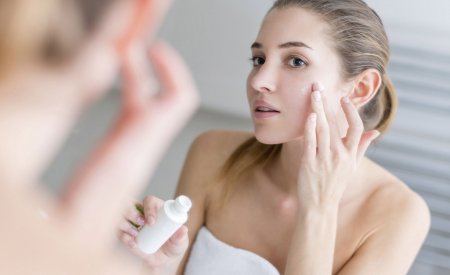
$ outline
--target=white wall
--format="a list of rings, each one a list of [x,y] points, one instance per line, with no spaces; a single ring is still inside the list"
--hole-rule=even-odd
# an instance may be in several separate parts
[[[272,0],[181,0],[176,2],[161,32],[162,36],[171,41],[187,60],[193,71],[201,91],[202,103],[210,108],[244,116],[248,115],[245,94],[245,83],[247,74],[250,69],[250,64],[247,60],[250,56],[250,46],[256,37],[261,20],[272,3]],[[450,1],[446,0],[368,0],[367,3],[377,11],[385,22],[386,28],[392,42],[408,44],[420,48],[443,52],[450,52]]]
[[[163,37],[167,38],[181,53],[185,57],[193,71],[200,89],[203,104],[209,108],[247,116],[248,112],[245,91],[246,76],[250,69],[250,46],[256,37],[259,25],[265,13],[270,6],[272,0],[181,0],[176,2],[161,33]]]
[[[418,0],[365,0],[373,9],[379,13],[386,25],[388,29],[393,26],[400,26],[412,30],[422,32],[430,32],[438,34],[450,34],[450,19],[449,15],[450,7],[450,1],[446,0],[430,0],[426,1]]]

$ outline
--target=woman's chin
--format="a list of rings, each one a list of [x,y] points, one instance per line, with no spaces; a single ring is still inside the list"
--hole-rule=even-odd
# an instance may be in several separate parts
[[[303,137],[302,135],[298,135],[298,133],[290,133],[292,134],[284,133],[278,133],[280,132],[274,133],[272,130],[270,133],[265,131],[261,131],[255,130],[254,135],[257,140],[261,143],[269,145],[283,144],[292,141],[299,140]]]
[[[260,143],[270,145],[280,144],[285,142],[285,140],[283,139],[278,135],[272,133],[272,134],[257,133],[259,132],[257,130],[255,133],[255,137]]]

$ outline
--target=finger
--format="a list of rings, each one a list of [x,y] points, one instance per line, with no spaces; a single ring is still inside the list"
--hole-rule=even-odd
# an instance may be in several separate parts
[[[138,248],[137,244],[136,239],[128,234],[123,234],[120,238],[121,242],[129,248],[132,253],[141,258],[145,260],[146,264],[151,267],[155,267],[163,265],[170,261],[178,259],[181,261],[182,257],[186,251],[189,245],[188,231],[187,227],[183,225],[174,234],[159,250],[152,254],[148,254],[144,253]]]
[[[333,109],[331,105],[330,107],[330,101],[324,96],[322,96],[322,104],[326,119],[328,123],[329,134],[330,142],[330,149],[334,152],[338,152],[342,150],[343,146],[339,128],[339,126],[336,113],[332,111]],[[323,91],[323,87],[321,84],[317,84],[317,87]]]
[[[144,221],[141,225],[136,222],[133,221],[129,219],[125,219],[120,223],[119,228],[120,231],[128,232],[129,228],[131,228],[135,229],[139,231],[145,223],[143,216],[141,219]]]
[[[357,152],[357,156],[358,160],[362,159],[371,143],[377,138],[379,137],[380,133],[378,130],[374,130],[366,132],[362,135],[362,137],[359,144]]]
[[[128,220],[134,226],[137,228],[138,228],[146,223],[145,222],[143,211],[142,213],[138,210],[139,206],[139,204],[133,203],[131,203],[126,212],[124,216],[126,220]]]
[[[349,151],[356,152],[360,143],[361,137],[364,131],[364,126],[361,118],[356,107],[351,103],[348,97],[344,97],[341,102],[342,107],[347,120],[349,126],[346,137],[344,141],[345,146]]]
[[[197,106],[198,100],[197,90],[194,83],[188,68],[180,56],[167,44],[163,42],[158,42],[150,49],[149,54],[156,74],[159,78],[162,89],[161,98],[168,100],[173,99],[176,97],[180,98],[190,109],[194,109]]]
[[[166,15],[170,8],[173,0],[160,0],[156,1],[152,0],[145,0],[150,3],[148,7],[149,11],[148,10],[148,15],[144,20],[143,18],[144,24],[143,22],[145,32],[144,35],[146,35],[147,40],[151,40],[154,36],[157,31],[160,27],[163,21],[163,19]]]
[[[183,255],[187,249],[189,244],[188,237],[188,231],[187,227],[183,225],[180,229],[177,230],[174,234],[160,249],[160,251],[170,258],[172,258],[179,257]]]
[[[143,216],[144,216],[144,209],[142,204],[140,203],[136,203],[135,206],[136,210]]]
[[[122,233],[119,239],[120,239],[121,242],[133,251],[134,250],[136,250],[137,244],[136,239],[135,237],[125,233]]]
[[[124,221],[124,223],[123,221],[119,227],[119,235],[123,234],[127,234],[135,238],[136,238],[140,231],[127,221]]]
[[[126,54],[123,55],[122,66],[121,68],[123,77],[123,86],[124,86],[122,94],[123,100],[123,107],[126,109],[133,109],[146,107],[149,96],[152,96],[156,94],[158,90],[156,81],[154,80],[147,55],[147,49],[144,43],[135,43],[130,46]]]
[[[131,19],[131,24],[129,24],[129,28],[126,32],[125,36],[120,40],[119,45],[119,49],[122,51],[126,51],[129,46],[134,43],[138,40],[146,41],[151,41],[154,35],[161,25],[162,21],[170,7],[172,2],[171,0],[161,0],[157,1],[149,0],[138,0],[133,2],[134,6],[134,10]]]
[[[158,216],[159,209],[163,206],[164,202],[164,201],[156,197],[152,196],[147,196],[144,200],[143,206],[144,208],[144,212],[146,223],[146,224],[151,225],[155,223]]]
[[[328,156],[330,147],[330,138],[329,127],[328,123],[324,109],[322,97],[322,94],[320,90],[318,90],[318,85],[312,88],[315,89],[311,95],[312,99],[312,109],[317,115],[317,125],[316,129],[317,133],[317,143],[318,153],[320,157],[325,158]]]
[[[315,159],[316,158],[317,148],[316,132],[317,114],[315,113],[311,113],[308,117],[305,129],[305,160],[307,161],[311,161]]]

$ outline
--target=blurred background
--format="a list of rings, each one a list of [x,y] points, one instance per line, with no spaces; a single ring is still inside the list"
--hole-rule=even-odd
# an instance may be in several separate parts
[[[383,19],[391,41],[392,55],[389,73],[397,89],[400,103],[397,119],[388,133],[368,151],[369,156],[403,180],[413,189],[422,195],[429,205],[432,213],[432,229],[409,275],[439,275],[450,274],[450,15],[450,0],[367,0],[368,4],[376,10]],[[252,130],[245,94],[245,80],[251,66],[249,61],[251,44],[255,38],[261,21],[273,0],[177,0],[174,5],[161,30],[161,37],[167,40],[183,55],[190,67],[199,87],[202,101],[200,109],[174,142],[142,196],[152,194],[167,200],[172,197],[185,156],[192,140],[203,131],[220,128]],[[119,107],[119,91],[115,90],[95,106],[82,118],[61,152],[49,168],[43,179],[53,191],[58,192],[72,170],[110,126]]]

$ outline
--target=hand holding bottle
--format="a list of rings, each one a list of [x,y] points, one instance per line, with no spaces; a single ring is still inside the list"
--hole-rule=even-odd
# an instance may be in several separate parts
[[[172,211],[172,207],[176,205],[176,200],[170,200],[165,202],[160,199],[153,196],[149,196],[144,199],[143,204],[134,204],[130,206],[128,212],[125,216],[125,221],[122,223],[119,236],[122,242],[135,254],[145,260],[146,268],[159,274],[174,274],[188,246],[189,242],[187,232],[187,227],[183,225],[187,218],[186,212],[180,214],[175,218],[176,222],[171,222],[166,213]],[[190,201],[187,197],[181,196],[177,199],[188,211],[190,207]],[[137,242],[144,246],[147,253],[142,251]],[[174,213],[168,213],[172,218]]]

